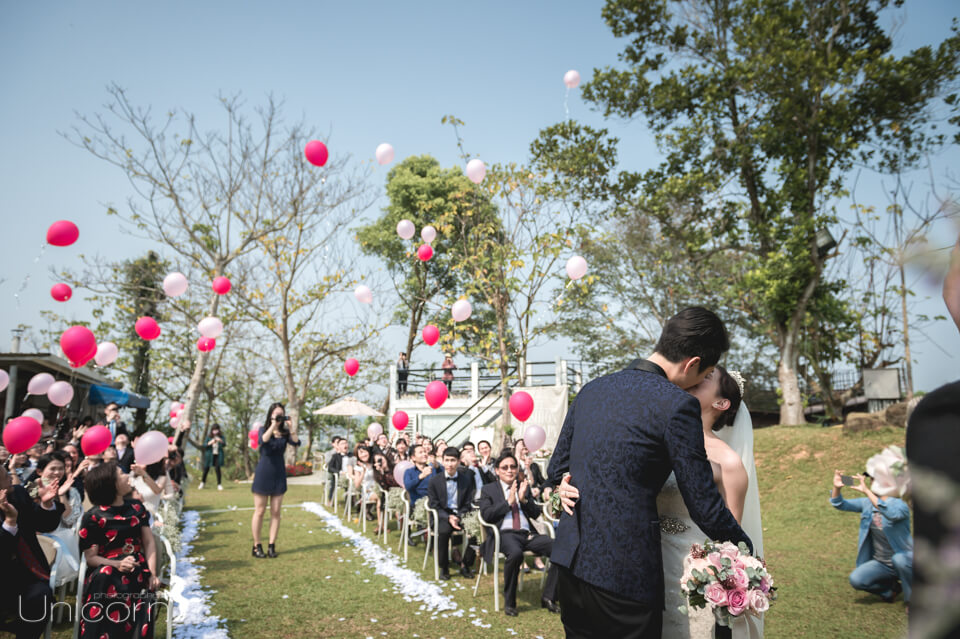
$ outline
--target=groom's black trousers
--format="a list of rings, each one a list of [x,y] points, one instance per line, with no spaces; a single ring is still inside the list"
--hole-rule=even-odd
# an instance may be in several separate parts
[[[662,608],[651,609],[635,601],[624,599],[604,590],[595,587],[575,577],[567,567],[556,566],[559,571],[558,593],[562,619],[567,639],[662,639]]]

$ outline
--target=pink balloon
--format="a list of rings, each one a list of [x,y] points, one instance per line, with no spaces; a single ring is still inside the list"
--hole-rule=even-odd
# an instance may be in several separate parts
[[[468,178],[476,184],[478,184],[483,181],[486,173],[486,168],[484,162],[481,160],[476,158],[471,160],[467,163],[466,172]]]
[[[138,464],[147,465],[158,462],[166,456],[168,447],[167,437],[158,431],[149,431],[138,438],[134,446],[135,459]]]
[[[68,301],[72,296],[72,290],[70,286],[64,283],[57,283],[52,287],[50,292],[53,299],[60,302]]]
[[[42,424],[45,417],[42,411],[36,408],[30,408],[25,410],[22,414],[22,416],[29,417],[36,420]]]
[[[171,428],[176,429],[179,423],[179,418],[175,415],[170,419],[169,424]]]
[[[197,341],[196,345],[198,350],[202,352],[208,352],[213,350],[216,346],[216,342],[214,338],[200,337]]]
[[[214,279],[212,283],[212,287],[215,293],[219,295],[223,295],[229,292],[233,286],[231,282],[226,276],[219,276]]]
[[[393,161],[394,157],[394,148],[388,143],[383,143],[378,145],[375,152],[376,158],[380,165],[386,165]]]
[[[438,328],[434,325],[430,324],[425,326],[422,330],[422,335],[424,343],[428,345],[434,345],[438,341],[439,337],[439,332]]]
[[[425,398],[428,404],[431,408],[436,409],[443,405],[443,403],[448,399],[448,391],[446,386],[441,380],[436,380],[429,383],[425,390]]]
[[[97,455],[101,453],[107,449],[111,443],[112,439],[111,433],[107,427],[103,425],[96,425],[87,429],[87,430],[81,438],[81,449],[86,456]]]
[[[103,342],[97,345],[97,351],[94,358],[97,365],[103,367],[112,364],[116,359],[118,355],[118,347],[112,342]]]
[[[409,422],[409,417],[407,413],[403,411],[396,411],[393,415],[391,419],[393,426],[398,430],[404,430],[407,426]]]
[[[175,440],[176,439],[172,436],[168,436],[167,441],[168,439],[168,444],[173,444]]]
[[[407,470],[414,467],[414,463],[409,460],[404,460],[398,463],[397,463],[394,469],[394,478],[401,487],[404,486],[404,475]]]
[[[250,445],[254,450],[258,449],[260,440],[259,435],[259,428],[257,427],[248,432],[250,441]]]
[[[564,75],[563,80],[565,85],[569,88],[575,88],[579,85],[580,81],[580,75],[578,71],[574,70],[568,70]]]
[[[371,304],[373,300],[373,294],[370,288],[365,285],[359,285],[354,292],[355,298],[361,303],[367,304]]]
[[[586,274],[588,267],[586,260],[582,256],[576,255],[568,260],[566,264],[566,271],[569,277],[573,280],[577,280],[581,278]]]
[[[188,285],[188,280],[181,272],[174,272],[167,275],[162,282],[162,287],[166,295],[173,297],[178,297],[186,292]]]
[[[358,372],[359,368],[359,361],[353,358],[348,358],[344,363],[344,369],[347,374],[352,377]]]
[[[436,237],[437,233],[436,229],[432,225],[428,225],[423,227],[421,231],[421,238],[425,243],[431,244]]]
[[[464,321],[470,317],[472,313],[472,307],[468,300],[458,300],[451,308],[451,314],[454,320],[458,322]]]
[[[409,220],[404,219],[397,223],[396,229],[398,236],[405,240],[413,238],[415,231],[415,226],[413,222]]]
[[[38,373],[33,376],[28,383],[27,392],[31,395],[45,395],[55,380],[53,376],[48,373]]]
[[[534,452],[540,449],[545,442],[546,434],[543,428],[537,425],[531,425],[526,426],[523,432],[523,440],[527,448],[530,452]]]
[[[79,233],[78,227],[72,222],[66,220],[62,220],[53,223],[48,229],[46,236],[47,242],[52,245],[63,247],[71,245],[78,239]]]
[[[161,328],[153,317],[145,316],[139,318],[135,325],[135,331],[143,340],[151,341],[159,337],[161,333]]]
[[[417,255],[420,260],[425,262],[429,260],[433,257],[434,252],[432,247],[428,244],[423,244],[418,248]]]
[[[70,403],[74,396],[74,389],[67,381],[58,381],[51,385],[47,392],[47,396],[50,402],[55,405],[61,407],[65,406]]]
[[[60,346],[70,363],[71,367],[78,368],[90,361],[96,355],[97,347],[95,336],[91,330],[83,326],[74,326],[64,331],[60,339]]]
[[[328,159],[329,155],[328,149],[324,143],[318,140],[314,140],[307,143],[305,147],[305,155],[307,160],[312,164],[319,167],[324,166]]]
[[[511,396],[509,402],[509,407],[512,414],[516,419],[522,422],[528,420],[532,413],[534,408],[534,403],[532,398],[526,391],[516,391]]]
[[[215,317],[210,316],[203,319],[198,323],[198,330],[202,336],[214,339],[220,336],[223,330],[223,325],[222,321]]]
[[[14,419],[7,423],[4,428],[2,438],[4,445],[11,454],[19,454],[27,451],[39,441],[42,434],[42,428],[40,422],[30,417],[22,416]]]
[[[383,433],[383,429],[381,424],[375,422],[368,425],[367,430],[367,434],[369,438],[373,441],[381,434]]]

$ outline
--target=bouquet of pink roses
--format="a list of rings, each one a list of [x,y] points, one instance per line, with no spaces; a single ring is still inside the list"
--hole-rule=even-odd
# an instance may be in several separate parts
[[[765,562],[752,556],[747,546],[742,543],[738,547],[730,542],[716,543],[707,540],[703,545],[694,544],[684,563],[685,567],[680,586],[689,606],[696,608],[710,607],[720,625],[730,626],[734,618],[747,614],[759,615],[767,610],[776,597],[773,578],[767,570]],[[687,614],[687,606],[680,606],[681,613]]]

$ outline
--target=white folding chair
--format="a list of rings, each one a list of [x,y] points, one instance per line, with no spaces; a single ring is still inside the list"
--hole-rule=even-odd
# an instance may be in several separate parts
[[[408,492],[404,489],[401,495],[403,505],[403,511],[401,515],[401,522],[400,539],[398,548],[398,552],[403,549],[405,564],[408,559],[408,553],[409,543],[408,545],[409,535],[410,513],[411,505]]]
[[[360,517],[362,524],[362,532],[366,533],[366,523],[367,519],[366,514],[366,507],[368,503],[376,503],[376,501],[370,498],[374,495],[379,493],[382,500],[386,497],[377,484],[372,484],[372,491],[366,486],[361,485]],[[378,508],[378,517],[380,517],[380,512]]]
[[[169,578],[166,583],[170,584],[176,573],[176,557],[167,538],[155,530],[151,530],[158,544],[158,555],[162,552],[164,557],[158,556],[159,563],[157,577],[162,580],[163,570],[162,566],[169,567]],[[79,639],[80,625],[82,614],[84,588],[83,584],[86,576],[87,566],[85,559],[81,554],[80,567],[77,582],[76,607],[74,618],[73,639]],[[166,614],[166,639],[172,639],[172,626],[174,601],[170,587],[158,589],[157,598],[165,602]]]
[[[48,582],[55,602],[57,598],[56,592],[58,587],[63,585],[61,579],[58,579],[58,571],[62,576],[64,559],[66,551],[59,539],[43,534],[38,534],[37,539],[50,567],[50,577]],[[50,639],[52,631],[53,616],[52,611],[48,616],[48,621],[45,628],[44,635],[45,639]]]
[[[431,551],[431,546],[434,558],[435,580],[439,580],[439,562],[438,537],[437,532],[439,529],[439,512],[429,506],[429,502],[425,504],[428,515],[428,527],[425,536],[427,544],[422,570],[425,569],[428,555]],[[460,546],[461,555],[465,555],[469,541],[469,537],[464,530],[461,535],[462,539]],[[448,558],[451,556],[452,542],[453,534],[448,542]],[[430,499],[426,497],[423,499]]]
[[[484,535],[492,534],[494,538],[493,567],[493,585],[495,604],[495,611],[499,613],[499,600],[500,596],[499,579],[499,561],[501,556],[505,559],[506,555],[500,551],[500,531],[498,527],[484,520],[479,510],[477,514]],[[481,552],[481,562],[472,596],[477,597],[481,576],[486,572],[487,564]],[[541,589],[545,581],[548,565],[548,558],[544,556],[545,567],[541,579]],[[518,575],[518,591],[522,592],[523,586],[523,572],[521,568]],[[524,551],[524,557],[537,556],[532,551]]]
[[[355,487],[353,477],[347,477],[346,490],[344,498],[345,507],[343,514],[343,518],[348,523],[350,522],[353,503],[353,497],[355,493]]]
[[[389,523],[392,515],[396,514],[399,525],[399,531],[402,538],[403,514],[400,509],[408,502],[405,499],[405,489],[395,487],[383,492],[383,525],[382,536],[384,545],[388,545],[388,537]],[[398,508],[394,502],[397,499],[396,494],[399,494],[401,502]]]

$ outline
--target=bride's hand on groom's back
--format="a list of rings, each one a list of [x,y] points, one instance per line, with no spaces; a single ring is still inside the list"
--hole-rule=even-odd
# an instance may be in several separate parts
[[[571,482],[572,476],[568,475],[562,479],[558,490],[560,495],[562,508],[568,515],[573,515],[573,509],[576,505],[576,501],[580,496],[579,491]]]

